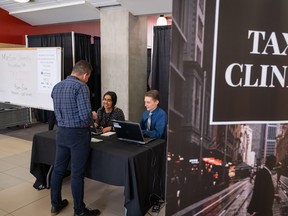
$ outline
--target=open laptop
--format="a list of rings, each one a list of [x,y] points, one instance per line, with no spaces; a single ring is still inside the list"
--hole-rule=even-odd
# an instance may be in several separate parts
[[[144,138],[143,135],[141,128],[139,123],[132,122],[128,121],[124,121],[112,120],[115,131],[117,136],[119,140],[122,140],[136,143],[141,144],[146,144],[154,140],[156,139],[154,138]]]

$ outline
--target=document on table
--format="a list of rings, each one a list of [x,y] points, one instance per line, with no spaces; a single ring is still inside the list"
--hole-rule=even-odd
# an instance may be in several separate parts
[[[91,140],[91,142],[99,142],[103,141],[103,140],[92,137]]]
[[[101,134],[101,136],[110,136],[115,134],[115,132],[108,132]]]

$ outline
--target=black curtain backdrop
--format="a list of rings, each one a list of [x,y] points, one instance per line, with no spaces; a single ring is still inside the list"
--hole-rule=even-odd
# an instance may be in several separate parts
[[[75,46],[75,62],[76,62],[80,60],[85,60],[91,63],[92,61],[93,56],[92,55],[91,36],[83,34],[76,33],[74,34]]]
[[[66,76],[70,74],[73,66],[73,62],[72,43],[72,34],[71,32],[69,33],[50,34],[46,35],[34,35],[28,36],[28,47],[61,47],[63,48],[64,56],[64,78],[66,78]]]
[[[92,92],[94,93],[95,105],[95,109],[93,110],[96,110],[101,107],[102,102],[101,97],[102,93],[101,95],[101,48],[100,37],[95,37],[97,36],[93,37],[94,41],[94,44],[92,44],[92,53],[94,57],[93,56],[92,63],[93,68],[94,72],[93,75],[94,83],[93,81],[94,85]]]
[[[100,57],[100,38],[98,37],[94,37],[93,36],[94,44],[91,44],[91,39],[92,39],[90,35],[81,34],[77,33],[78,34],[74,34],[75,44],[75,62],[76,62],[80,60],[86,60],[92,65],[93,69],[89,80],[87,84],[89,86],[90,92],[90,98],[92,109],[95,110],[100,107],[99,102],[101,103],[101,81],[99,78],[100,71],[100,67],[98,65],[101,60]],[[97,41],[95,44],[95,39]]]
[[[98,80],[99,76],[94,76],[100,74],[100,67],[97,67],[96,71],[95,61],[100,62],[100,52],[94,52],[95,48],[95,43],[91,45],[91,36],[89,35],[74,33],[74,39],[75,43],[74,47],[75,57],[75,62],[76,62],[82,59],[88,61],[92,65],[93,69],[91,76],[87,84],[89,87],[91,95],[91,104],[93,110],[97,109],[97,105],[96,101],[100,103],[101,99],[97,94],[101,88],[100,83],[102,83]],[[63,66],[64,70],[63,74],[65,79],[69,74],[70,76],[73,66],[72,32],[67,33],[62,33],[42,35],[36,35],[28,36],[28,47],[62,47],[64,56],[64,64]],[[53,129],[52,125],[50,126],[50,121],[53,116],[50,111],[42,110],[35,110],[36,120],[42,122],[49,122],[49,129]],[[97,49],[101,50],[100,49],[100,38],[98,38],[99,41]]]
[[[153,53],[152,62],[151,85],[151,89],[157,89],[160,93],[160,102],[159,106],[168,113],[168,96],[169,80],[170,58],[170,52],[171,32],[171,26],[154,26]]]
[[[29,47],[61,47],[63,48],[63,52],[64,66],[63,64],[64,72],[63,72],[64,77],[65,79],[67,75],[69,75],[72,69],[73,65],[72,39],[72,33],[58,33],[60,34],[39,35],[35,35],[27,36],[28,46]],[[35,117],[38,121],[43,122],[47,122],[49,123],[48,130],[52,130],[56,121],[55,117],[53,113],[53,112],[45,110],[35,109]]]
[[[150,90],[149,79],[151,72],[151,68],[152,62],[151,58],[152,52],[151,48],[147,48],[147,91]]]

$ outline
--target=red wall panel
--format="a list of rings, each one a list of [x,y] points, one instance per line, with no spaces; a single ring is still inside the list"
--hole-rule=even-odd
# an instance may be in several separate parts
[[[85,34],[93,36],[100,36],[100,21],[88,21],[86,22],[69,23],[65,24],[57,24],[41,26],[37,26],[33,27],[29,33],[31,35],[50,34],[57,33],[61,33],[72,32]]]
[[[29,32],[32,27],[32,26],[12,16],[6,11],[0,8],[0,43],[4,43],[21,44],[25,44],[25,35]]]
[[[94,36],[100,36],[100,21],[79,22],[77,23],[58,24],[41,26],[32,26],[12,16],[6,11],[0,8],[0,43],[24,44],[25,44],[25,35],[35,35],[46,34],[61,33],[72,32],[86,34]]]

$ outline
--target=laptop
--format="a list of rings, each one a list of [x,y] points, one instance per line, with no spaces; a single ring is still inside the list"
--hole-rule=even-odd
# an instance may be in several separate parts
[[[112,120],[115,131],[117,136],[119,140],[122,140],[132,142],[139,144],[146,144],[156,139],[157,138],[144,138],[143,135],[141,128],[139,123],[127,121]]]

